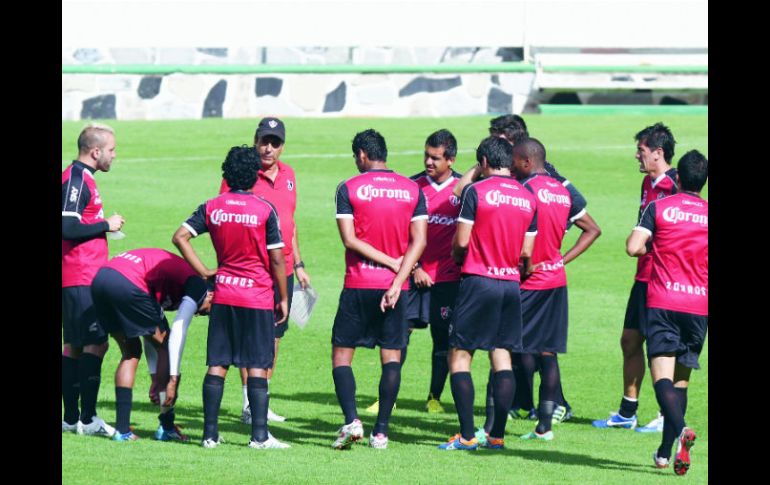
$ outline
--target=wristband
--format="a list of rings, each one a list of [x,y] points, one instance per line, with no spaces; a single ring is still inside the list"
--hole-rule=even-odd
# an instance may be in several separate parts
[[[304,262],[300,261],[300,262],[294,264],[294,266],[293,266],[295,270],[299,268],[303,268],[305,267]]]

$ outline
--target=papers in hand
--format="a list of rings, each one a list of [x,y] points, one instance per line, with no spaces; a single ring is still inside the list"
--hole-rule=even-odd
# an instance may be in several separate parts
[[[119,240],[125,238],[126,236],[122,231],[118,230],[119,231],[115,231],[107,232],[106,235],[107,238],[113,240]]]
[[[300,328],[304,328],[308,321],[318,297],[317,293],[313,288],[309,286],[304,290],[298,283],[294,288],[290,313],[290,317]]]

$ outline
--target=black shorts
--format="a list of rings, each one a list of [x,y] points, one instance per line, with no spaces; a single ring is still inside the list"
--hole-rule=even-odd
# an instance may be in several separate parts
[[[459,287],[459,281],[435,283],[431,288],[410,289],[409,296],[409,306],[407,310],[407,316],[410,328],[425,328],[429,325],[437,326],[444,331],[448,331],[448,326],[455,304]]]
[[[292,302],[294,285],[294,274],[287,276],[287,284],[288,302],[287,311],[291,312],[290,311]],[[278,339],[282,338],[288,329],[288,323],[289,319],[287,318],[285,322],[275,327],[275,338]],[[276,305],[280,300],[280,295],[277,286],[274,285],[274,301]]]
[[[521,290],[521,298],[523,329],[523,353],[539,353],[543,352],[566,353],[568,330],[568,299],[567,286],[543,290]]]
[[[624,329],[632,329],[640,332],[644,337],[647,324],[647,289],[648,285],[646,282],[642,282],[635,280],[631,290],[627,304],[624,322]]]
[[[406,310],[409,328],[416,328],[420,329],[427,328],[430,321],[430,288],[420,288],[416,287],[412,278],[410,278],[410,287],[407,295],[407,310]]]
[[[210,311],[207,342],[207,365],[226,367],[232,365],[241,368],[247,368],[268,369],[272,367],[274,355],[274,314],[273,310],[245,308],[215,303]]]
[[[675,354],[678,363],[692,369],[699,369],[698,358],[704,345],[708,324],[708,316],[698,315],[670,310],[654,308],[648,308],[647,347],[648,359],[663,354]]]
[[[519,282],[494,279],[476,275],[467,275],[461,279],[456,302],[449,326],[449,347],[467,350],[492,350],[501,348],[516,352],[522,352],[522,320]]]
[[[89,286],[62,287],[62,313],[63,343],[79,348],[88,345],[104,344],[107,340],[107,333],[98,322]]]
[[[141,336],[154,334],[157,328],[164,332],[170,329],[160,304],[149,294],[135,285],[119,272],[111,268],[101,268],[97,273],[91,285],[91,292],[94,302],[97,318],[104,329],[110,333],[121,332],[128,338],[135,338]]]
[[[333,325],[331,342],[333,346],[342,347],[363,347],[372,348],[377,345],[384,349],[402,349],[407,346],[408,323],[406,316],[407,299],[403,291],[395,307],[383,313],[380,308],[381,299],[386,290],[380,289],[365,289],[343,288],[340,295],[338,308]]]

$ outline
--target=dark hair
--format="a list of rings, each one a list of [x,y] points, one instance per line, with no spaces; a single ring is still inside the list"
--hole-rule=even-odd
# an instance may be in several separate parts
[[[476,159],[480,164],[485,156],[487,163],[492,169],[511,168],[513,161],[512,155],[513,151],[512,145],[504,139],[495,136],[491,136],[483,139],[476,151]]]
[[[635,135],[635,140],[644,144],[651,150],[659,148],[663,149],[665,161],[670,165],[674,156],[674,148],[676,141],[670,129],[659,122],[642,130]]]
[[[254,186],[257,176],[257,172],[261,167],[261,162],[256,148],[252,146],[243,145],[232,147],[229,151],[222,165],[223,176],[231,190],[249,190]]]
[[[379,161],[386,162],[387,158],[387,149],[384,137],[378,132],[372,129],[367,129],[367,130],[357,133],[352,141],[352,150],[354,155],[358,155],[359,150],[363,150],[364,152],[371,161]]]
[[[543,167],[546,159],[546,149],[540,141],[534,138],[525,138],[513,146],[513,154],[529,159],[534,161],[537,167]]]
[[[450,131],[445,129],[441,129],[431,134],[426,140],[425,145],[435,148],[444,147],[444,158],[455,158],[457,153],[457,144],[456,139]]]
[[[514,145],[518,143],[529,136],[525,122],[519,115],[505,115],[492,119],[490,122],[489,133],[493,136],[502,136]]]
[[[708,160],[697,150],[690,150],[681,157],[678,163],[677,168],[679,179],[679,183],[682,190],[694,192],[700,192],[707,180],[708,176]]]

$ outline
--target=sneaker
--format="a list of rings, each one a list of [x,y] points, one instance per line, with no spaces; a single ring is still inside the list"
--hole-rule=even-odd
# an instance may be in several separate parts
[[[481,427],[476,430],[475,434],[475,438],[478,442],[480,446],[484,446],[487,440],[488,434],[484,428],[482,427]]]
[[[442,444],[438,446],[439,449],[446,450],[468,450],[470,451],[477,450],[479,445],[477,438],[475,437],[468,441],[464,440],[459,433],[450,438],[447,442]]]
[[[247,424],[251,424],[251,412],[249,407],[246,408],[242,410],[241,418],[241,422]]]
[[[78,434],[85,435],[97,435],[111,437],[115,434],[116,430],[99,417],[95,415],[92,418],[92,422],[88,424],[81,424],[81,427],[77,429]]]
[[[278,441],[272,434],[268,432],[268,438],[263,442],[259,442],[253,439],[249,442],[248,447],[256,449],[284,449],[292,447],[289,444]]]
[[[531,420],[537,420],[537,410],[533,408],[529,410],[526,410],[522,408],[514,407],[509,412],[509,417],[514,420],[518,419]]]
[[[224,442],[223,438],[220,436],[215,440],[211,438],[208,438],[203,440],[202,439],[201,446],[208,449],[212,449],[215,448]]]
[[[82,427],[82,423],[78,420],[75,424],[70,424],[63,420],[62,423],[62,432],[66,432],[77,433],[78,429]],[[79,433],[77,434],[81,434],[83,433]]]
[[[338,431],[339,435],[332,445],[332,449],[349,449],[353,443],[363,438],[363,425],[359,419],[356,419],[348,424],[342,426]]]
[[[267,416],[267,420],[269,421],[282,422],[286,421],[286,418],[275,413],[270,409],[268,407]]]
[[[688,427],[684,427],[680,435],[677,440],[677,450],[675,455],[674,470],[677,475],[682,475],[686,474],[691,464],[690,453],[690,449],[694,444],[696,437],[695,432]]]
[[[605,420],[594,420],[592,423],[593,426],[599,428],[615,428],[634,429],[637,424],[637,417],[635,415],[630,418],[626,418],[617,413],[611,413],[609,418]]]
[[[366,408],[366,412],[370,414],[375,414],[375,415],[379,413],[379,400],[378,400],[373,403],[373,404]],[[394,403],[393,407],[393,411],[395,411],[396,407],[396,403]]]
[[[181,441],[186,442],[191,440],[187,435],[182,434],[180,428],[176,424],[172,430],[165,430],[161,424],[155,433],[155,439],[162,441]]]
[[[646,433],[657,432],[663,432],[664,418],[659,411],[657,417],[651,421],[646,425],[635,429],[636,432]]]
[[[382,433],[378,433],[377,435],[370,435],[369,439],[369,443],[370,447],[377,449],[387,449],[388,445],[388,437]]]
[[[558,424],[567,421],[573,417],[572,409],[558,404],[554,410],[552,418],[552,425]]]
[[[115,432],[112,436],[112,440],[117,441],[134,441],[139,439],[139,437],[131,431],[129,431],[126,433]]]
[[[504,438],[494,438],[487,435],[484,443],[479,446],[489,449],[504,449]]]
[[[670,459],[668,458],[658,457],[657,453],[657,449],[653,454],[653,458],[654,462],[656,468],[662,469],[664,468],[668,468],[670,464]]]
[[[534,440],[549,441],[553,440],[554,436],[553,431],[550,430],[543,434],[539,434],[535,430],[520,437],[523,440]]]
[[[435,399],[429,399],[426,403],[426,409],[428,413],[445,413],[444,409],[439,400]]]

